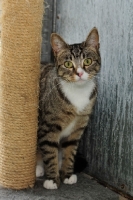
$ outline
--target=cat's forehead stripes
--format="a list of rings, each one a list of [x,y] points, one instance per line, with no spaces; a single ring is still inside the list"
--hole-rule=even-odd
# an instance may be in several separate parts
[[[82,44],[72,44],[74,45],[69,45],[69,48],[71,53],[74,57],[75,58],[80,57],[83,49],[81,45]]]

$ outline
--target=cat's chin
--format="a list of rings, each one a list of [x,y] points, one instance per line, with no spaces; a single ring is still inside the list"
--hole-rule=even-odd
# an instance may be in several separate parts
[[[87,81],[87,80],[80,79],[75,81],[76,85],[82,85],[88,82]]]
[[[88,80],[78,79],[80,80],[76,80],[70,81],[62,80],[62,82],[70,84],[72,83],[78,85],[82,85],[88,82]]]

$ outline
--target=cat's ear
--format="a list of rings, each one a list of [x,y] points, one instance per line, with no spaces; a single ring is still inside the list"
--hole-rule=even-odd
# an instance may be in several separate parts
[[[95,48],[99,49],[99,45],[100,47],[99,42],[99,36],[97,28],[94,27],[90,32],[89,35],[88,35],[86,40],[85,43],[86,46],[91,46]]]
[[[51,36],[51,45],[55,55],[56,55],[62,50],[66,48],[67,48],[68,45],[66,43],[61,37],[61,36],[55,33],[52,33]]]

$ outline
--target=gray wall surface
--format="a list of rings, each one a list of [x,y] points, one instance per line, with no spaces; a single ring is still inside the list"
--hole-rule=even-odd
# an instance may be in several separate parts
[[[50,62],[51,60],[51,51],[50,40],[50,36],[52,32],[53,26],[53,0],[45,0],[44,3],[45,11],[43,19],[42,36],[42,43],[41,60],[43,62]]]
[[[100,49],[102,60],[102,66],[101,71],[98,77],[99,92],[96,105],[92,117],[91,121],[85,134],[82,143],[82,150],[88,161],[88,173],[109,184],[133,196],[133,0],[83,0],[72,0],[58,0],[57,8],[57,33],[61,34],[67,43],[78,43],[84,40],[91,29],[95,26],[98,28],[100,36]]]

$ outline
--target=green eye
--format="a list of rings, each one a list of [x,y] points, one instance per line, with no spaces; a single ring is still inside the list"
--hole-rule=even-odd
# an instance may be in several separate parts
[[[87,66],[91,65],[92,61],[92,59],[88,58],[84,60],[84,65]]]
[[[73,63],[70,61],[66,61],[64,64],[66,68],[72,68],[73,67]]]

